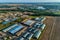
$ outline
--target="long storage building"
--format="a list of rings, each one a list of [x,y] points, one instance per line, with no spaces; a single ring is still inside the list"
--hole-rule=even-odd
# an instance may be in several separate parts
[[[16,26],[8,31],[9,33],[14,34],[18,31],[22,29],[24,26],[20,25],[19,25],[17,26]]]
[[[6,32],[11,29],[15,27],[16,26],[18,25],[16,24],[13,25],[8,27],[2,30],[2,31]]]

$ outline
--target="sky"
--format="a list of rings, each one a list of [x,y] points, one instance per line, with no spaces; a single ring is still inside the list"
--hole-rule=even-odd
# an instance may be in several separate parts
[[[21,2],[60,2],[60,0],[0,0],[0,3],[9,2],[18,2],[16,3]]]

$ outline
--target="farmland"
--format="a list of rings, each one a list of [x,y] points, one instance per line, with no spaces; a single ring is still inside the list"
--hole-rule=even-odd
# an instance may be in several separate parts
[[[46,19],[44,23],[46,24],[46,27],[44,31],[43,31],[41,36],[39,40],[60,40],[59,36],[60,38],[60,31],[59,33],[60,26],[59,28],[60,22],[60,18],[59,20],[60,17],[47,17],[47,21]]]

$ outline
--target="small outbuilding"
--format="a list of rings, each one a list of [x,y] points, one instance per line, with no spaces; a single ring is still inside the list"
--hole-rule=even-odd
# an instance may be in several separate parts
[[[25,19],[22,23],[29,26],[31,26],[36,22],[33,20]]]

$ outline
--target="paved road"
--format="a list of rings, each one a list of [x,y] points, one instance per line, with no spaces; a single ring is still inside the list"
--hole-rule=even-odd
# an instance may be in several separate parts
[[[60,17],[55,17],[54,21],[55,21],[53,24],[52,28],[49,39],[47,40],[60,40]]]

